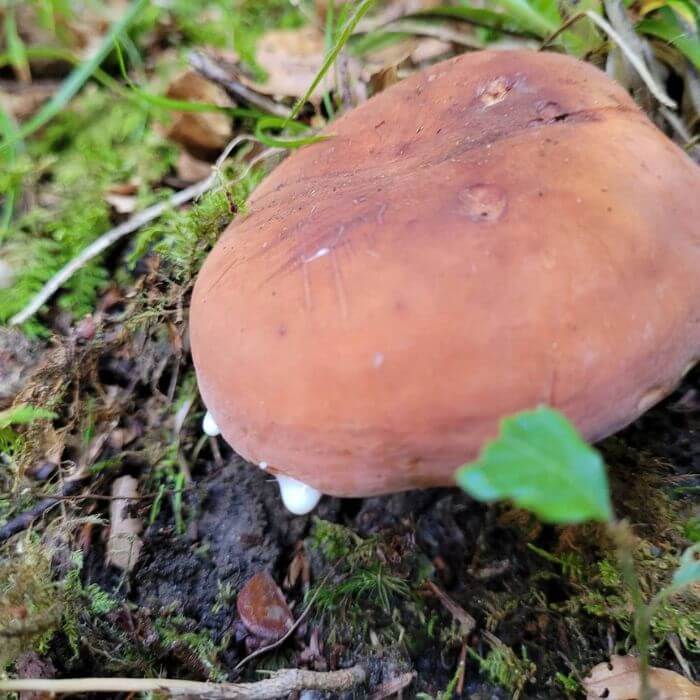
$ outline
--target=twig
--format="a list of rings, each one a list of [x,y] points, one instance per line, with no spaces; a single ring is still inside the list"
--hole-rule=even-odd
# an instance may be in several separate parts
[[[370,697],[370,700],[383,700],[386,698],[399,693],[410,685],[417,675],[415,671],[408,672],[381,684]]]
[[[45,498],[39,501],[33,506],[15,517],[0,528],[0,543],[4,542],[16,534],[30,527],[33,522],[67,497],[72,495],[84,484],[85,478],[80,479],[65,481],[59,496]]]
[[[282,670],[261,681],[241,684],[201,682],[160,678],[143,679],[123,678],[40,679],[0,680],[0,691],[7,692],[33,691],[47,693],[86,693],[145,692],[166,691],[171,696],[189,696],[233,700],[267,700],[286,696],[293,692],[305,690],[316,690],[322,692],[344,692],[365,681],[366,673],[362,666],[357,665],[345,670],[320,672],[297,669]]]
[[[685,675],[689,681],[694,682],[694,676],[690,665],[683,655],[681,651],[679,638],[677,634],[672,633],[668,635],[667,640],[668,644],[675,656]]]
[[[467,643],[467,639],[465,638],[462,643],[458,665],[458,680],[456,690],[457,694],[461,696],[463,692],[466,674],[465,675],[466,665]]]
[[[237,671],[249,661],[258,656],[276,648],[285,642],[299,626],[309,613],[324,584],[333,572],[332,569],[323,579],[314,593],[308,604],[297,620],[293,624],[287,632],[278,640],[253,652],[246,657],[235,666],[234,671]]]
[[[476,620],[466,611],[459,605],[448,595],[432,581],[428,581],[427,586],[438,598],[443,605],[454,618],[460,622],[463,636],[467,636],[472,632],[476,625]]]
[[[657,83],[649,71],[642,58],[633,51],[622,37],[606,20],[588,9],[584,14],[610,37],[618,46],[638,73],[641,78],[653,96],[662,104],[670,108],[676,109],[677,105],[675,101],[669,97]]]
[[[570,17],[559,27],[552,33],[543,40],[538,50],[539,51],[543,51],[549,46],[565,31],[587,15],[583,11]]]
[[[140,228],[160,216],[170,208],[175,208],[204,194],[215,186],[220,176],[220,167],[235,147],[244,141],[256,139],[249,135],[240,135],[230,142],[213,167],[211,174],[204,179],[176,193],[166,200],[156,204],[140,212],[126,221],[102,235],[56,273],[24,308],[10,319],[10,325],[17,325],[25,322],[39,310],[70,278],[76,272],[88,262],[103,252],[118,240]],[[245,170],[234,182],[243,178],[256,163],[283,149],[268,149],[252,159]]]
[[[207,79],[219,85],[230,95],[255,106],[271,114],[284,118],[290,118],[292,113],[290,109],[251,89],[244,85],[206,54],[200,51],[194,51],[189,54],[188,60],[193,69]]]

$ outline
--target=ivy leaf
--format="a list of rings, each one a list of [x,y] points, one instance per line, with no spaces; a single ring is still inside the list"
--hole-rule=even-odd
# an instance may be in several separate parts
[[[681,558],[680,565],[674,574],[672,581],[672,588],[676,589],[688,586],[696,582],[700,582],[700,542],[685,550]]]
[[[606,473],[601,455],[583,440],[572,424],[559,412],[545,406],[534,410],[520,413],[503,420],[499,437],[487,444],[477,461],[460,469],[457,473],[457,483],[475,499],[488,502],[509,499],[517,506],[531,511],[543,521],[554,523],[577,523],[589,520],[609,522],[613,516]]]

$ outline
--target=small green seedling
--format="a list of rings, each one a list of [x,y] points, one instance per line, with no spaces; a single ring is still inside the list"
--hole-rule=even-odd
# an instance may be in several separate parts
[[[578,523],[590,520],[605,522],[613,519],[608,482],[602,457],[587,445],[564,416],[548,408],[540,408],[534,411],[524,412],[505,419],[502,423],[499,437],[487,445],[476,462],[459,470],[457,477],[458,484],[476,499],[488,502],[507,499],[532,512],[542,520],[551,523]]]
[[[669,586],[660,591],[647,603],[643,597],[632,554],[632,541],[626,523],[615,519],[610,498],[610,492],[603,461],[599,453],[585,442],[570,422],[560,413],[547,406],[514,415],[503,420],[499,436],[485,446],[478,460],[461,468],[456,475],[457,483],[475,499],[486,502],[510,500],[518,507],[531,511],[544,521],[559,524],[575,524],[593,520],[605,523],[611,537],[616,544],[620,570],[634,605],[634,632],[640,659],[640,700],[652,700],[648,676],[650,623],[655,612],[663,601],[680,590],[700,580],[700,544],[695,544],[685,552]]]

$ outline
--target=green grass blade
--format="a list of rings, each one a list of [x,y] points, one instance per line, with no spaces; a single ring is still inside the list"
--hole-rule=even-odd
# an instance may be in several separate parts
[[[554,21],[545,13],[536,9],[528,0],[499,0],[499,4],[503,6],[508,12],[512,19],[515,19],[523,28],[534,32],[541,38],[545,38],[556,31],[559,27],[562,20]]]
[[[12,142],[13,145],[6,150],[2,155],[5,168],[12,164],[16,157],[19,151],[23,149],[23,143],[19,135],[19,129],[13,117],[0,106],[0,133],[5,141]],[[13,184],[9,188],[4,194],[4,199],[2,211],[0,215],[0,243],[4,239],[7,234],[13,216],[15,204],[20,195],[20,186]]]
[[[355,11],[345,24],[338,37],[333,47],[326,57],[319,71],[304,95],[297,101],[292,110],[289,120],[296,118],[304,105],[310,97],[336,59],[338,55],[349,39],[358,23],[375,2],[375,0],[361,0]]]
[[[275,147],[292,149],[323,140],[328,137],[314,134],[297,137],[279,137],[273,136],[268,133],[270,129],[281,129],[285,128],[295,133],[301,133],[308,130],[307,126],[298,122],[293,121],[289,122],[283,118],[273,117],[264,117],[257,122],[255,130],[255,136],[260,142],[269,147]]]
[[[19,136],[25,138],[32,134],[51,120],[65,107],[95,71],[112,49],[115,40],[134,20],[139,13],[147,4],[149,0],[136,0],[129,8],[122,18],[112,25],[103,40],[99,48],[91,58],[77,67],[68,77],[50,100],[21,128]],[[6,149],[10,144],[6,142],[0,146],[0,150]]]
[[[26,48],[17,30],[15,14],[11,8],[8,12],[5,18],[5,37],[7,52],[10,57],[10,61],[17,75],[23,78],[29,78],[30,74],[29,62],[27,56]]]
[[[324,48],[326,52],[330,51],[333,45],[335,14],[335,0],[328,0],[327,5],[327,11],[324,35]],[[331,96],[328,90],[324,91],[323,100],[328,115],[330,119],[333,119],[334,113]]]
[[[234,117],[259,119],[268,116],[254,109],[231,107],[209,103],[175,99],[166,96],[153,94],[141,88],[133,82],[128,74],[120,42],[115,40],[115,51],[121,76],[128,86],[125,90],[128,97],[149,106],[156,107],[168,111],[207,113],[212,112],[222,112]]]
[[[487,9],[472,7],[466,4],[455,6],[439,6],[416,13],[415,16],[437,16],[459,20],[478,26],[491,29],[535,36],[540,35],[531,29],[523,27],[517,19],[506,14]]]

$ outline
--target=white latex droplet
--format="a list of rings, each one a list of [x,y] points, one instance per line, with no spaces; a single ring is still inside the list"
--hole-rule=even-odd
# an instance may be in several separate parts
[[[205,434],[212,437],[215,437],[221,434],[221,432],[214,419],[211,413],[207,411],[204,417],[202,424],[202,428]]]
[[[285,475],[277,475],[276,477],[279,484],[282,500],[287,509],[295,515],[305,515],[314,509],[323,495],[317,490],[297,480]]]

